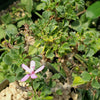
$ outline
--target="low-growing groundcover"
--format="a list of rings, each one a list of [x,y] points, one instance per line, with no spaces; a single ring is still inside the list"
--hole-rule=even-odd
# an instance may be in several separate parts
[[[56,80],[58,80],[63,83],[63,84],[67,82],[67,84],[74,88],[74,90],[78,93],[81,100],[100,100],[100,10],[100,1],[94,0],[93,1],[87,0],[21,0],[17,7],[12,7],[8,13],[1,16],[0,33],[0,83],[5,79],[7,79],[11,82],[17,81],[22,79],[26,75],[24,70],[20,67],[24,64],[31,67],[30,61],[35,61],[35,70],[39,68],[40,66],[45,65],[44,69],[38,74],[36,79],[27,79],[25,83],[29,83],[33,87],[34,93],[33,100],[52,100],[53,98],[51,89],[56,86]],[[46,73],[48,69],[53,75],[46,82]],[[58,90],[55,92],[59,95],[62,94],[60,90]]]

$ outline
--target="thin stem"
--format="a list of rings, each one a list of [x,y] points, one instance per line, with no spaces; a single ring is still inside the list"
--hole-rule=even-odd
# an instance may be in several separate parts
[[[33,82],[31,78],[30,80],[30,83],[34,92],[34,95],[35,99],[37,95],[36,91],[33,86]]]
[[[80,12],[76,15],[78,16],[86,12],[86,10],[84,10]]]
[[[37,12],[33,12],[42,19],[44,18]]]

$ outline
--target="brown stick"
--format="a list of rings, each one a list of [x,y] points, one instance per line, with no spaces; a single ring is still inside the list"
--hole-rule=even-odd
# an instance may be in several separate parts
[[[86,10],[84,10],[80,12],[76,15],[78,16],[86,12]]]
[[[9,85],[9,81],[7,79],[5,80],[1,83],[0,84],[0,91],[1,91],[8,86],[6,85]]]

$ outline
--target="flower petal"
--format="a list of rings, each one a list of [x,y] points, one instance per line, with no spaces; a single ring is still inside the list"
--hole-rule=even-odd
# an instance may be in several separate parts
[[[43,70],[45,66],[44,65],[42,66],[35,71],[35,73],[37,73]]]
[[[37,77],[35,74],[31,74],[31,77],[32,79],[36,79]]]
[[[23,82],[27,80],[30,76],[29,74],[25,75],[21,80],[21,82]]]
[[[30,63],[30,67],[31,71],[34,71],[35,67],[35,61],[31,61]]]
[[[22,64],[22,68],[28,72],[31,73],[31,71],[28,66],[27,66],[24,64]]]

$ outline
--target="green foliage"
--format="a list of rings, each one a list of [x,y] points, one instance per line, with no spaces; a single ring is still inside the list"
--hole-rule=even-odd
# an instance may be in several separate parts
[[[5,78],[3,73],[0,73],[0,82],[2,82]]]
[[[100,85],[97,80],[93,79],[91,84],[93,88],[100,89]]]
[[[21,0],[21,4],[23,4],[28,12],[31,13],[33,5],[33,1],[31,0]]]
[[[36,63],[36,69],[41,66],[41,62],[46,65],[45,70],[39,74],[37,79],[32,80],[32,84],[30,81],[25,81],[32,85],[35,92],[33,100],[53,100],[51,88],[56,86],[56,79],[64,83],[68,79],[74,81],[69,84],[76,87],[82,85],[87,86],[86,90],[88,88],[92,89],[87,91],[85,90],[80,90],[82,95],[82,100],[86,100],[88,97],[88,100],[92,100],[93,96],[97,100],[99,100],[100,96],[100,92],[94,95],[90,95],[94,89],[99,92],[100,86],[100,49],[100,38],[99,17],[100,16],[99,9],[100,2],[99,1],[92,3],[92,1],[88,1],[91,5],[88,4],[87,1],[81,0],[25,0],[21,0],[21,2],[17,8],[13,7],[10,13],[1,16],[2,25],[0,25],[0,51],[1,55],[0,60],[0,83],[3,79],[7,79],[11,82],[16,80],[20,80],[25,74],[21,66],[23,63],[29,65],[30,60],[34,60]],[[53,75],[47,83],[46,81],[47,75],[45,74],[48,68]],[[62,95],[61,89],[56,91],[57,95]],[[88,94],[86,99],[85,94]],[[88,5],[88,8],[85,7]],[[45,63],[51,64],[49,65]],[[85,11],[86,8],[86,13]]]
[[[5,32],[1,27],[0,29],[0,40],[4,38],[5,36]]]
[[[92,5],[88,7],[86,14],[87,17],[92,18],[96,18],[100,16],[100,1],[98,1],[92,4]]]
[[[12,63],[12,59],[9,55],[5,55],[3,59],[6,64],[11,65]]]
[[[89,82],[91,78],[90,74],[88,72],[84,71],[81,75],[83,80],[87,82]]]
[[[60,75],[58,74],[54,74],[52,77],[52,79],[59,79],[60,77]]]
[[[58,95],[62,95],[62,91],[61,90],[57,90],[56,92]]]
[[[53,59],[54,55],[52,51],[51,50],[47,50],[46,55],[47,58]]]
[[[8,36],[16,35],[18,32],[16,26],[12,25],[14,24],[10,24],[6,26],[6,30],[5,31]]]
[[[6,15],[1,16],[1,19],[3,23],[9,24],[10,23],[12,19],[11,20],[11,16],[8,12]]]
[[[77,76],[75,76],[73,82],[72,86],[77,86],[85,83],[85,82],[81,77]]]

